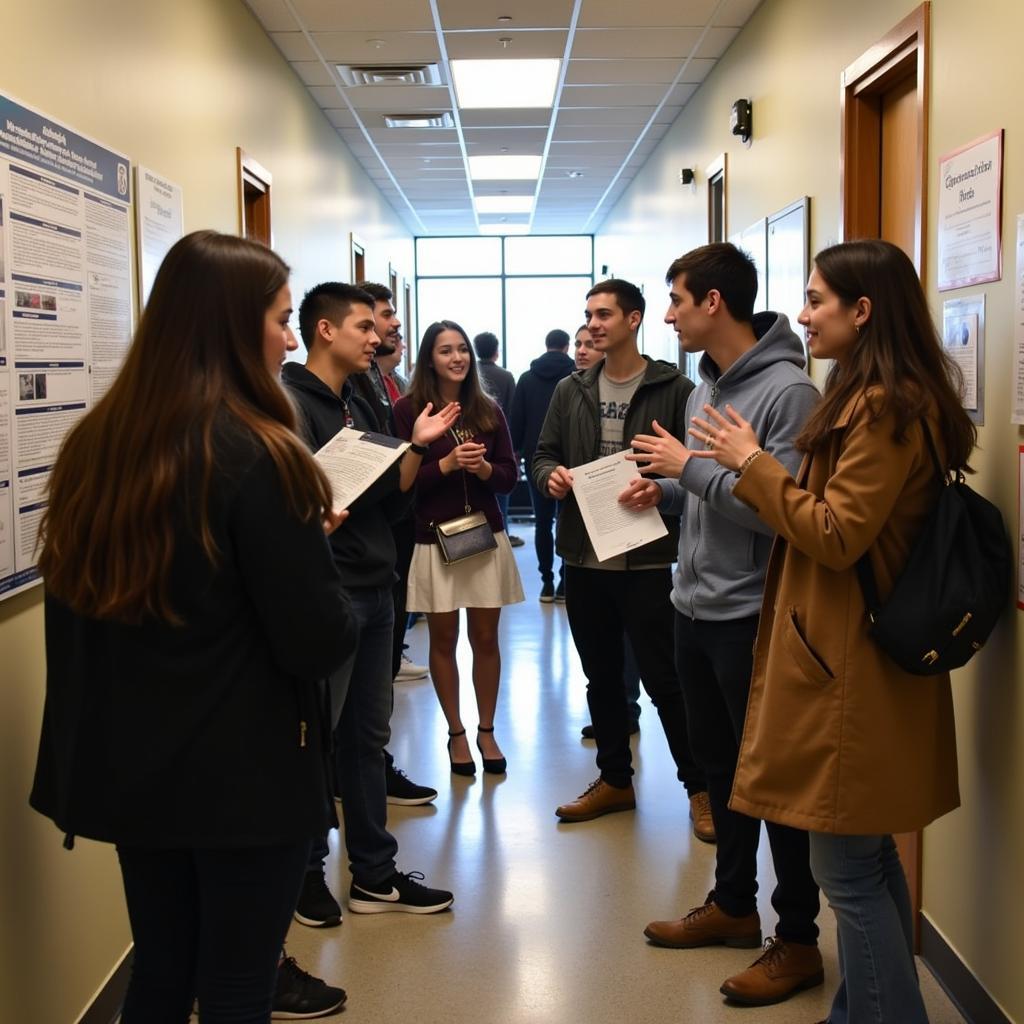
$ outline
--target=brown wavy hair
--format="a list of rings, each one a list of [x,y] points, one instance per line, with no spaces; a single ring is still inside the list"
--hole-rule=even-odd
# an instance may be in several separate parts
[[[417,355],[413,377],[408,392],[415,416],[422,411],[428,402],[432,403],[435,411],[441,409],[446,403],[441,394],[438,378],[432,363],[434,349],[438,336],[445,331],[454,331],[461,335],[467,346],[470,363],[469,370],[461,385],[458,400],[461,406],[461,421],[464,428],[474,434],[491,432],[497,428],[499,422],[496,403],[483,389],[480,382],[475,353],[465,330],[456,322],[446,320],[433,323],[424,332]]]
[[[823,444],[843,409],[855,398],[870,392],[869,403],[872,422],[891,412],[895,419],[894,440],[902,443],[911,424],[935,407],[948,469],[966,469],[977,439],[976,428],[965,411],[959,394],[963,376],[943,348],[928,307],[927,300],[912,262],[900,248],[883,240],[859,240],[830,246],[815,256],[816,269],[844,306],[853,307],[862,296],[871,300],[871,311],[848,360],[833,364],[826,381],[823,398],[794,442],[799,450],[809,453]]]
[[[167,594],[182,505],[212,565],[219,557],[208,516],[211,481],[218,468],[214,441],[226,418],[263,445],[276,465],[289,507],[301,521],[310,521],[330,505],[330,486],[295,432],[295,412],[278,381],[266,367],[263,352],[264,316],[288,278],[288,266],[264,245],[211,231],[197,231],[179,240],[166,255],[121,371],[106,395],[81,419],[64,442],[49,482],[49,504],[42,523],[40,568],[47,590],[81,616],[135,624],[151,618],[180,624]]]

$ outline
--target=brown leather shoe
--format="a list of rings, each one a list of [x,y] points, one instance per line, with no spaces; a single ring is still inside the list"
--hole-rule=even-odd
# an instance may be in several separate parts
[[[673,948],[693,948],[714,945],[723,945],[735,948],[755,948],[761,944],[761,930],[758,912],[742,917],[734,917],[726,914],[715,904],[712,892],[704,904],[691,910],[681,919],[673,921],[653,921],[645,928],[644,934],[655,945]]]
[[[702,791],[691,795],[690,800],[690,818],[693,824],[693,832],[696,838],[705,843],[716,843],[716,834],[707,791]]]
[[[609,813],[634,809],[636,805],[634,788],[631,783],[625,788],[614,787],[598,777],[576,800],[560,806],[556,810],[556,815],[562,820],[568,822],[577,822],[590,820]]]
[[[722,984],[720,991],[731,1000],[745,1005],[760,1006],[781,1002],[797,992],[821,985],[824,979],[822,959],[817,946],[786,941],[775,936],[766,940],[763,954],[746,970],[728,979]]]

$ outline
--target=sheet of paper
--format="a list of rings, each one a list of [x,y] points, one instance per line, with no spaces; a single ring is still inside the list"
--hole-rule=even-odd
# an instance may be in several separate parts
[[[573,468],[573,490],[598,561],[603,561],[644,545],[668,533],[665,524],[654,508],[638,513],[618,503],[618,497],[638,473],[637,465],[625,459],[627,450]]]
[[[386,435],[345,427],[314,455],[331,482],[333,494],[333,509],[335,513],[347,508],[397,460],[409,446],[408,442]]]

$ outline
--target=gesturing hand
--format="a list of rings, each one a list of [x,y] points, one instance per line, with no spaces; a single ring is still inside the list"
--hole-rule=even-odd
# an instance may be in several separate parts
[[[413,423],[411,440],[414,444],[426,446],[439,439],[452,427],[459,417],[461,408],[457,402],[450,402],[440,410],[433,412],[433,404],[429,401]]]
[[[690,450],[690,457],[713,458],[728,469],[738,470],[748,456],[760,447],[757,437],[750,424],[730,405],[726,405],[728,419],[710,405],[705,404],[703,408],[709,420],[692,417],[693,426],[689,430],[689,434],[706,445],[704,450]]]
[[[638,451],[626,455],[627,460],[640,463],[639,472],[644,475],[657,475],[678,480],[691,453],[682,442],[654,420],[651,425],[656,435],[637,434],[630,443],[632,448]]]
[[[662,498],[662,491],[660,486],[656,481],[641,479],[636,479],[631,481],[629,485],[618,497],[618,502],[633,511],[640,512],[657,506]]]

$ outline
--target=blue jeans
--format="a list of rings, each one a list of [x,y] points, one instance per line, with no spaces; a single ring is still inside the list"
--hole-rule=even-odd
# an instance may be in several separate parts
[[[391,587],[349,588],[348,593],[360,632],[355,653],[328,679],[333,717],[337,716],[334,734],[337,781],[341,797],[345,839],[352,877],[357,884],[373,887],[394,875],[397,842],[386,829],[387,815],[384,749],[389,740],[392,703],[392,645],[394,613]],[[310,863],[311,870],[319,870],[328,852],[326,836],[314,842]]]
[[[920,991],[913,954],[913,925],[909,891],[894,841],[890,835],[836,835],[810,832],[811,871],[837,918],[840,983],[829,1016],[829,1024],[927,1024],[927,1017]]]

